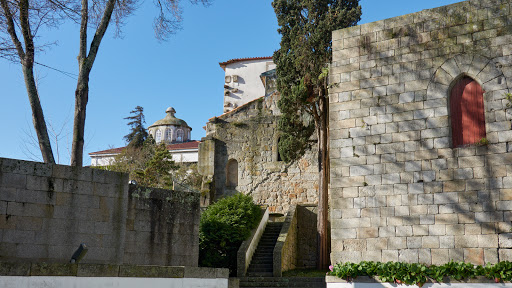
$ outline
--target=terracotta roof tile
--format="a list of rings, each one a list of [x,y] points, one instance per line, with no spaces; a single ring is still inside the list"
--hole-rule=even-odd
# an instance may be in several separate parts
[[[225,69],[226,66],[230,64],[243,61],[260,60],[272,60],[273,57],[271,56],[267,56],[265,57],[257,57],[241,58],[237,58],[229,60],[224,62],[220,62],[219,64],[222,69]]]
[[[173,150],[192,149],[197,149],[200,142],[201,141],[193,140],[191,141],[182,143],[172,144],[167,146],[167,149],[169,150]]]
[[[171,151],[172,150],[196,149],[197,149],[200,142],[201,141],[193,140],[186,142],[167,145],[167,149]],[[118,154],[122,152],[126,147],[118,147],[120,148],[116,148],[105,150],[94,152],[89,153],[89,155],[97,155],[114,154]]]
[[[121,147],[117,148],[110,149],[94,152],[89,153],[89,155],[93,155],[110,154],[118,154],[122,152],[125,148],[126,147]]]
[[[213,117],[208,120],[211,121],[216,118],[223,118],[227,115],[229,115],[236,112],[237,111],[242,109],[259,100],[265,97],[266,96],[261,96],[242,105],[229,111],[222,114],[223,115]]]

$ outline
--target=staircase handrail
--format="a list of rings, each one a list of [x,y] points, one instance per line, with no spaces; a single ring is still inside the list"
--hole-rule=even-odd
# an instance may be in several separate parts
[[[270,209],[266,208],[264,213],[257,228],[253,229],[249,238],[242,243],[237,253],[237,277],[245,277],[250,263],[252,259],[254,253],[262,236],[268,222],[269,216],[269,210]]]

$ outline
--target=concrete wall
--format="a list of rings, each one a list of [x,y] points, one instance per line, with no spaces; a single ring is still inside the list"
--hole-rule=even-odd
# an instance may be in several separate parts
[[[152,287],[156,288],[163,287],[170,288],[193,287],[216,288],[228,288],[228,269],[220,268],[188,267],[154,266],[114,265],[88,264],[59,264],[37,263],[9,263],[1,262],[0,267],[0,287],[85,287]]]
[[[276,103],[278,95],[274,94],[248,103],[242,107],[218,117],[213,118],[207,124],[207,136],[203,139],[199,149],[199,172],[212,180],[210,187],[214,199],[233,194],[237,191],[251,195],[257,204],[267,205],[271,212],[286,212],[291,205],[302,203],[317,203],[317,180],[318,176],[316,151],[315,147],[297,162],[289,164],[278,160],[278,145],[279,133],[277,129],[277,120],[279,113]],[[231,188],[226,186],[226,172],[227,162],[232,159],[238,161],[238,186]]]
[[[472,0],[341,30],[333,32],[333,60],[329,82],[339,84],[330,90],[330,142],[331,176],[330,182],[332,241],[331,262],[367,260],[417,262],[432,264],[446,263],[451,259],[479,264],[512,259],[512,136],[511,123],[512,115],[505,98],[512,85],[512,58],[511,1]],[[470,76],[483,86],[484,92],[485,117],[488,145],[471,145],[461,148],[452,148],[448,98],[452,85],[463,75]]]
[[[299,204],[290,208],[284,220],[283,226],[274,250],[274,277],[280,277],[283,272],[295,269],[308,269],[315,268],[317,263],[317,205],[301,205]]]
[[[198,250],[199,195],[172,191],[129,188],[127,175],[95,169],[54,165],[0,158],[0,261],[68,262],[80,243],[85,243],[89,249],[82,262],[87,263],[173,265],[197,266]]]

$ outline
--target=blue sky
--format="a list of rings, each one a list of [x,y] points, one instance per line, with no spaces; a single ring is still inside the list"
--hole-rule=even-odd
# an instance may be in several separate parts
[[[166,42],[159,42],[155,39],[152,27],[154,12],[153,1],[145,1],[135,14],[126,20],[122,38],[113,38],[113,28],[109,30],[101,45],[90,79],[90,90],[87,111],[84,157],[84,165],[91,164],[87,153],[125,145],[122,137],[128,133],[127,121],[123,119],[137,105],[143,106],[146,118],[146,127],[165,116],[165,109],[170,106],[175,107],[177,117],[185,120],[192,128],[192,138],[199,140],[205,135],[203,127],[209,118],[222,114],[224,73],[217,63],[236,58],[270,56],[279,48],[280,37],[277,32],[277,23],[270,0],[215,0],[209,8],[189,4],[184,0],[183,29],[179,31]],[[38,148],[31,145],[30,134],[34,134],[30,110],[20,66],[0,58],[0,136],[0,157],[33,160],[40,159]],[[46,118],[56,131],[61,130],[58,157],[60,163],[68,164],[74,107],[74,95],[76,80],[40,65],[36,70],[41,100]],[[79,25],[65,24],[58,29],[44,33],[38,42],[58,42],[55,46],[37,55],[36,61],[66,72],[77,74],[78,35]],[[461,0],[431,0],[427,1],[409,0],[361,0],[363,14],[360,24],[371,22],[458,2]]]

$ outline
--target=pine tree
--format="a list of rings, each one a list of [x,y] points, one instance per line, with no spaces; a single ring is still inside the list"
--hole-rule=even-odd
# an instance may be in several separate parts
[[[317,225],[318,241],[318,268],[326,269],[329,264],[328,209],[328,175],[329,171],[328,156],[328,66],[332,58],[332,31],[355,25],[360,20],[361,10],[358,0],[274,0],[273,5],[277,18],[279,27],[278,31],[282,36],[279,50],[274,53],[273,60],[276,65],[277,83],[277,89],[281,95],[278,106],[282,114],[278,124],[281,135],[279,146],[279,151],[285,161],[289,162],[299,159],[311,146],[312,135],[316,131],[318,146],[319,196]]]
[[[127,125],[129,124],[131,132],[122,138],[128,143],[128,146],[138,148],[142,147],[144,143],[148,136],[146,129],[144,126],[145,122],[145,118],[143,112],[143,107],[137,106],[129,113],[134,115],[124,118],[125,119],[131,121]]]

